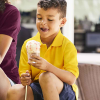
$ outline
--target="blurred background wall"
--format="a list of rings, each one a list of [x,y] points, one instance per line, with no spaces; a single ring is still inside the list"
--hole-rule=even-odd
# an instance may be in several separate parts
[[[74,43],[78,51],[78,52],[87,53],[100,53],[100,0],[74,0]]]

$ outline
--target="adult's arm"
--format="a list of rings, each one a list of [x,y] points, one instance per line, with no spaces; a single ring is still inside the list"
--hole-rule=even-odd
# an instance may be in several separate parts
[[[15,41],[20,29],[20,12],[13,6],[10,7],[13,9],[8,9],[8,10],[7,14],[4,13],[3,17],[4,15],[8,16],[4,18],[6,19],[1,19],[3,20],[0,24],[1,24],[0,29],[0,64],[1,64],[6,54],[9,49],[10,46],[13,40],[14,43]]]
[[[13,38],[9,36],[4,34],[0,34],[0,64],[1,64],[10,46],[12,42]]]

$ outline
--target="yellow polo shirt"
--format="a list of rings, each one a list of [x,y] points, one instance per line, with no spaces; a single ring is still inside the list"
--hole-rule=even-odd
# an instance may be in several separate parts
[[[59,32],[55,38],[53,42],[48,49],[45,43],[44,45],[41,41],[40,37],[40,33],[39,32],[36,34],[37,35],[25,41],[22,47],[21,52],[20,58],[19,69],[19,75],[23,74],[21,73],[26,73],[26,70],[30,70],[29,71],[32,77],[32,81],[34,81],[38,79],[40,74],[43,72],[45,72],[45,71],[38,69],[33,66],[28,64],[28,58],[26,48],[26,43],[30,40],[35,40],[41,43],[40,52],[40,56],[45,59],[49,62],[56,67],[60,68],[61,69],[66,70],[74,74],[76,77],[77,78],[79,74],[78,65],[77,56],[77,52],[75,47],[66,37],[62,35],[61,31],[59,31]],[[78,90],[76,85],[74,84],[72,86],[74,91],[75,91],[76,95],[76,99],[78,96]]]

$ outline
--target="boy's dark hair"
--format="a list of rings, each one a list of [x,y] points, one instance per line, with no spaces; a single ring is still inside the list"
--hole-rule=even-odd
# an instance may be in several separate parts
[[[8,3],[8,0],[0,0],[0,12],[3,12],[5,8],[5,2]]]
[[[40,0],[37,5],[45,10],[49,9],[50,8],[54,8],[58,9],[58,13],[59,11],[61,15],[60,14],[60,18],[66,17],[66,12],[67,4],[66,0]]]

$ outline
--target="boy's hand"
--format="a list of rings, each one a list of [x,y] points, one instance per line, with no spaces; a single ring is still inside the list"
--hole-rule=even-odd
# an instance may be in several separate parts
[[[31,81],[31,76],[28,70],[27,69],[26,73],[23,73],[20,78],[21,82],[21,83],[23,86],[30,85]]]
[[[48,62],[44,59],[41,57],[34,54],[32,54],[30,60],[35,61],[32,63],[28,62],[29,64],[39,69],[43,70],[48,71],[48,66],[49,62]]]

